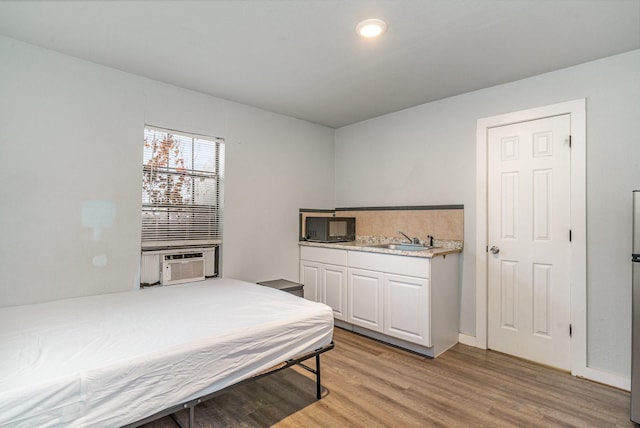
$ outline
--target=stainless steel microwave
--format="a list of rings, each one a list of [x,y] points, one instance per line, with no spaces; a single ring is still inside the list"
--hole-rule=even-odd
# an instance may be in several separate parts
[[[341,242],[354,241],[356,232],[355,217],[307,217],[305,225],[305,237],[307,241],[320,242]]]

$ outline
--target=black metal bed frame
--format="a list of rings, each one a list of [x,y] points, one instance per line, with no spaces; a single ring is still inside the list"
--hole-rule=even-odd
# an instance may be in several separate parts
[[[123,428],[133,428],[169,415],[180,428],[185,428],[174,413],[185,409],[189,409],[188,424],[188,428],[193,428],[195,416],[195,407],[202,402],[222,394],[230,390],[240,386],[267,376],[293,366],[297,365],[316,375],[316,398],[321,400],[322,396],[320,361],[320,354],[335,348],[333,340],[331,343],[315,350],[288,360],[266,371],[222,389],[195,399],[172,406],[157,413],[135,422],[123,426]],[[303,362],[315,356],[315,368],[307,366]]]

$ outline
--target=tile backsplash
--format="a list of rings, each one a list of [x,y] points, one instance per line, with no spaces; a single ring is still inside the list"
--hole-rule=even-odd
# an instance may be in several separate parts
[[[335,211],[335,217],[356,217],[356,236],[370,236],[405,239],[397,232],[401,231],[411,237],[418,237],[422,243],[426,241],[429,234],[438,240],[448,240],[463,241],[464,232],[464,210],[462,205],[455,205],[451,206],[388,207],[360,208],[342,208]],[[300,210],[301,228],[301,234],[304,235],[304,219],[308,216],[332,216],[334,212],[323,210],[316,211],[310,210]]]

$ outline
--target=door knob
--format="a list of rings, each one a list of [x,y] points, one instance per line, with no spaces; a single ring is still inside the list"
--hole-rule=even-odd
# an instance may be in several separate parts
[[[499,247],[495,246],[493,246],[490,248],[490,252],[493,254],[498,254],[500,250]]]

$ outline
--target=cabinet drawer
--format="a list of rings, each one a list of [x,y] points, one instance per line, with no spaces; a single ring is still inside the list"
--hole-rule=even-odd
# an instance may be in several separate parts
[[[379,271],[387,273],[404,275],[425,278],[430,278],[430,260],[427,258],[423,258],[385,254],[356,251],[348,251],[348,263],[349,267],[362,269]]]
[[[347,251],[345,250],[322,248],[318,247],[300,246],[300,256],[302,260],[308,260],[323,263],[343,266],[347,266]]]

